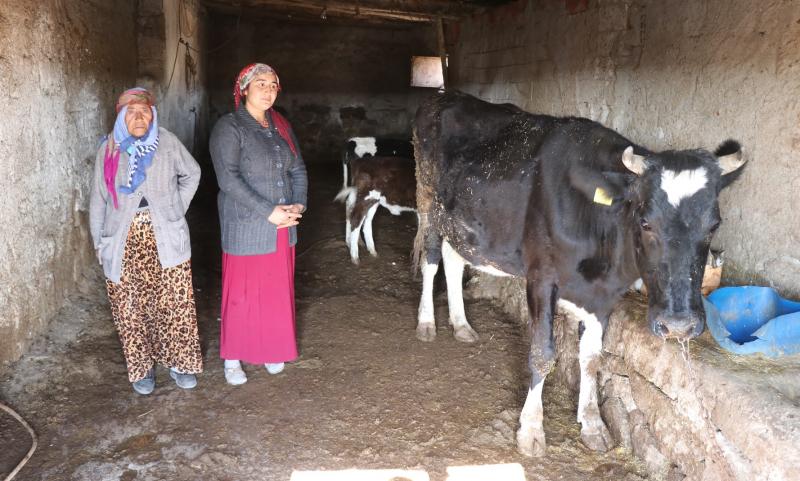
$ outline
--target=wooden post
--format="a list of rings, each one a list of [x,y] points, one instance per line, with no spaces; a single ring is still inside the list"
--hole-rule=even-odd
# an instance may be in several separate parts
[[[442,88],[444,91],[447,87],[447,57],[445,47],[445,43],[443,27],[443,21],[441,16],[437,16],[436,24],[437,34],[438,49],[441,62],[442,74],[443,83]]]

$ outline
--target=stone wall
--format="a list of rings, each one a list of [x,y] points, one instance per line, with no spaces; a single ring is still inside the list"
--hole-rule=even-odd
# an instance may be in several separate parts
[[[521,0],[448,27],[454,86],[493,102],[513,102],[526,110],[555,115],[578,115],[588,117],[617,130],[636,142],[654,149],[703,147],[711,150],[728,137],[742,142],[749,164],[737,183],[721,195],[722,226],[714,241],[714,247],[724,249],[726,262],[723,282],[772,285],[788,296],[800,296],[800,210],[795,208],[800,188],[800,171],[795,166],[800,148],[800,17],[800,3],[789,0],[713,0],[697,2],[678,0],[571,0],[567,1]]]
[[[235,76],[244,65],[257,61],[269,64],[278,71],[283,89],[275,105],[283,110],[293,125],[305,157],[311,160],[338,160],[344,138],[355,135],[384,135],[410,138],[411,120],[420,100],[431,93],[432,89],[409,87],[411,55],[434,55],[436,51],[435,31],[428,25],[389,27],[338,24],[331,22],[312,23],[215,16],[210,30],[209,83],[212,122],[221,115],[232,110],[232,89]]]
[[[94,159],[101,135],[109,131],[113,122],[113,106],[119,92],[136,78],[135,3],[125,0],[19,0],[4,3],[0,13],[0,101],[4,118],[0,125],[0,167],[4,206],[0,211],[0,347],[0,363],[17,359],[34,336],[42,332],[67,295],[75,290],[86,269],[95,264],[87,226],[88,185]]]

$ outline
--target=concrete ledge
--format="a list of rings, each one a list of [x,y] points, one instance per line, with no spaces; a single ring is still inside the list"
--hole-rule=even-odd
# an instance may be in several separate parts
[[[708,332],[689,344],[688,354],[675,342],[665,342],[654,337],[646,325],[646,300],[637,295],[623,300],[612,315],[604,341],[604,360],[601,375],[601,406],[607,421],[624,441],[626,429],[632,437],[637,429],[648,429],[653,437],[655,449],[691,479],[704,480],[800,480],[800,413],[798,391],[800,384],[800,358],[795,356],[777,361],[759,357],[734,356],[719,349]],[[645,460],[652,470],[663,474],[671,470],[662,460],[647,458],[646,453],[636,453],[638,447],[633,443],[633,451]]]
[[[603,417],[619,445],[642,459],[655,479],[698,481],[730,480],[753,481],[781,481],[800,480],[800,356],[776,360],[759,357],[735,356],[721,350],[707,332],[689,344],[688,354],[675,342],[665,342],[651,335],[646,323],[646,298],[631,294],[619,304],[612,315],[604,339],[604,353],[599,378],[599,401]],[[523,281],[476,275],[471,279],[469,292],[475,297],[491,297],[502,302],[503,308],[527,323]],[[577,392],[579,377],[577,362],[577,322],[560,315],[556,322],[557,366],[552,378]]]

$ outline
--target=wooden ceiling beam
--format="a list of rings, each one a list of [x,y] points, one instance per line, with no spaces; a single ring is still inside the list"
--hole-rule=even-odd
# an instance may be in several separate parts
[[[224,11],[241,10],[256,12],[263,9],[290,14],[294,13],[309,16],[321,16],[325,11],[325,16],[346,17],[353,20],[364,19],[378,19],[390,21],[415,22],[432,22],[438,17],[448,20],[454,20],[470,14],[475,11],[475,7],[458,1],[432,0],[348,0],[246,0],[231,1],[217,0],[203,0],[204,4],[210,8]]]

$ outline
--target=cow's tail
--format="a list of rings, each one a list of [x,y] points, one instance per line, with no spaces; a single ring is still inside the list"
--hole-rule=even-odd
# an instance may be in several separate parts
[[[351,186],[351,187],[346,186],[335,196],[334,200],[338,202],[345,202],[349,206],[355,203],[356,192],[356,188]]]
[[[414,241],[411,258],[412,270],[415,276],[418,273],[425,253],[425,246],[427,234],[430,227],[429,215],[431,203],[431,199],[427,198],[428,189],[424,188],[422,180],[421,167],[424,163],[422,156],[422,151],[417,134],[416,125],[413,131],[414,154],[416,161],[416,181],[417,185],[416,196],[418,222],[418,226]]]
[[[413,246],[412,257],[412,270],[415,275],[419,271],[423,256],[425,255],[425,241],[427,232],[429,228],[429,222],[428,213],[417,212],[418,220],[418,227]]]

